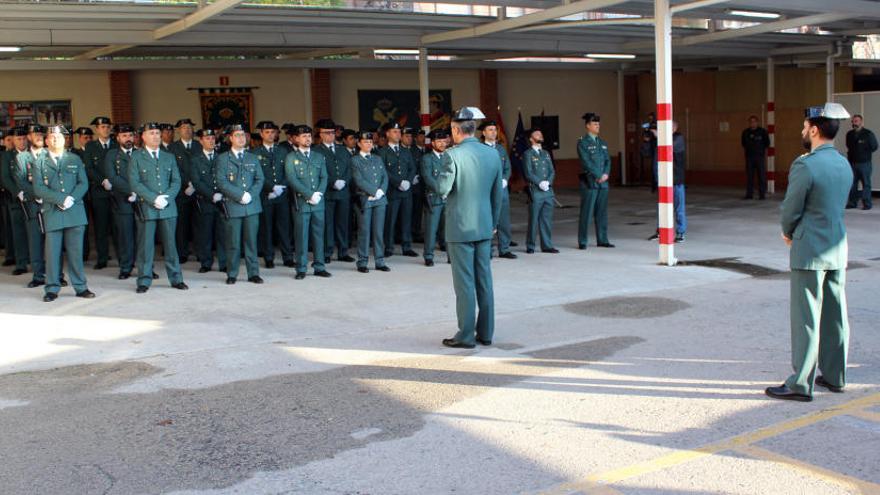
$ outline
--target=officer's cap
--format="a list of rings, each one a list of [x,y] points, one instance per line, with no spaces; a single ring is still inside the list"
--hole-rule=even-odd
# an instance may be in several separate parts
[[[362,130],[357,133],[358,140],[371,140],[375,139],[375,133],[372,131],[364,131]]]
[[[255,129],[262,130],[270,129],[279,130],[279,128],[274,122],[269,120],[270,121],[261,121],[256,124]]]
[[[403,133],[401,134],[414,136],[416,133],[416,129],[415,129],[411,127],[405,127],[402,132]]]
[[[321,129],[336,130],[336,125],[332,119],[328,119],[320,119],[316,122],[315,127]]]
[[[117,125],[116,132],[117,134],[128,133],[133,133],[135,129],[134,128],[131,124],[125,123],[124,123]]]
[[[422,136],[426,135],[425,131],[424,130],[420,128],[416,133],[416,135],[422,135]]]
[[[48,127],[48,131],[47,134],[52,134],[59,133],[65,135],[69,134],[69,133],[66,127],[62,125],[52,125]]]
[[[445,139],[449,137],[449,133],[444,129],[434,129],[436,130],[432,130],[428,136],[431,140]]]
[[[356,131],[352,129],[344,129],[342,132],[342,136],[340,136],[344,139],[350,136],[356,136],[358,135],[357,131]]]
[[[492,120],[486,120],[482,122],[478,128],[481,131],[488,127],[493,126],[497,127],[497,125],[496,121]]]
[[[293,129],[296,127],[296,124],[290,123],[285,123],[281,126],[281,130],[288,134],[291,134]]]
[[[533,127],[525,130],[525,133],[527,137],[530,137],[534,132],[539,131],[543,132],[541,128],[537,127]]]
[[[216,130],[208,128],[204,128],[206,129],[201,129],[196,132],[196,136],[200,138],[206,136],[215,136],[217,135]]]
[[[344,126],[340,124],[336,124],[335,129],[338,131],[344,131],[345,129],[345,127]]]
[[[850,118],[850,115],[844,107],[840,103],[828,102],[823,106],[816,106],[810,107],[805,110],[805,117],[808,119],[820,118],[835,119],[846,119]]]
[[[100,117],[96,117],[91,121],[90,125],[96,126],[99,125],[105,124],[109,125],[113,123],[111,121],[109,117],[98,116]]]
[[[158,128],[162,131],[173,131],[174,127],[169,123],[160,123]]]
[[[392,122],[385,124],[382,128],[382,130],[387,132],[388,130],[397,129],[402,129],[402,126],[397,122]]]
[[[306,134],[310,134],[314,131],[313,130],[310,126],[303,124],[299,125],[297,125],[293,130],[293,134],[298,136],[301,135]]]
[[[161,130],[163,124],[160,124],[156,122],[148,122],[144,124],[139,128],[139,132],[142,133],[151,130]]]
[[[20,126],[10,129],[10,134],[14,136],[27,136],[28,132],[27,128],[23,126]]]
[[[588,124],[592,122],[601,122],[600,117],[597,113],[588,112],[582,115],[582,119]]]
[[[190,124],[188,125],[193,126],[195,125],[193,121],[189,118],[185,118],[177,121],[174,127],[176,128],[180,128],[181,126],[185,124]]]
[[[90,128],[86,127],[78,127],[74,132],[74,134],[82,136],[85,135],[90,136],[94,135],[94,133]]]
[[[46,127],[42,125],[38,124],[32,124],[28,126],[28,133],[41,133],[45,134],[46,132]]]
[[[468,121],[485,119],[486,117],[480,109],[476,107],[462,107],[454,113],[452,121],[457,122],[461,122]]]
[[[246,132],[244,133],[249,134],[249,130],[248,129],[245,125],[241,124],[232,124],[227,126],[226,131],[229,134],[239,131]]]

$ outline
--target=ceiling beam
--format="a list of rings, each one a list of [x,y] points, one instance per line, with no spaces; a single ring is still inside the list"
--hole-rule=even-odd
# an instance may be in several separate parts
[[[565,21],[540,24],[523,28],[517,29],[516,32],[527,32],[571,28],[622,25],[640,25],[653,24],[654,19],[645,17],[632,17],[628,18],[596,19],[576,21]]]
[[[444,32],[430,34],[422,36],[421,41],[422,45],[426,45],[441,42],[478,37],[528,26],[570,15],[623,3],[627,0],[581,0],[549,8],[542,11],[513,18],[490,22],[471,27]]]
[[[850,18],[853,14],[843,13],[827,13],[763,23],[743,28],[725,30],[679,38],[673,42],[674,46],[689,46],[704,43],[732,39],[741,37],[774,32],[810,25],[816,25],[834,22]]]
[[[239,5],[244,0],[215,0],[214,2],[189,14],[183,18],[156,29],[153,33],[154,39],[158,40],[186,30],[226,11]]]
[[[283,60],[305,60],[328,57],[328,56],[352,54],[358,54],[362,48],[356,47],[349,47],[347,48],[336,48],[320,49],[297,52],[293,52],[279,55],[276,59]]]
[[[105,56],[114,53],[132,48],[138,45],[129,44],[127,45],[121,44],[115,44],[94,49],[80,54],[73,57],[73,60],[90,60]]]
[[[731,0],[695,0],[690,2],[670,6],[670,10],[673,15],[690,10],[711,6],[722,3],[726,3]]]

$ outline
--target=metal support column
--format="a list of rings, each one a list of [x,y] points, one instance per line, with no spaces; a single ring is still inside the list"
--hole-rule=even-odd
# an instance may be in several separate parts
[[[430,142],[427,135],[430,131],[430,115],[428,65],[428,52],[426,47],[420,47],[419,52],[418,68],[419,74],[420,117],[422,129],[426,135],[426,143]]]
[[[617,71],[617,82],[618,104],[617,108],[618,118],[618,144],[620,152],[621,182],[622,186],[627,184],[626,138],[626,127],[624,74],[622,69]]]

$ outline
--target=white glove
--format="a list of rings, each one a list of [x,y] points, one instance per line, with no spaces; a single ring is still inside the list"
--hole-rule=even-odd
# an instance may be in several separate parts
[[[321,198],[322,194],[320,192],[316,192],[311,195],[311,196],[308,202],[313,205],[317,205],[321,200]]]
[[[346,183],[344,180],[339,179],[334,182],[334,189],[338,190],[342,190],[345,187]]]
[[[23,191],[20,191],[17,196],[20,201],[24,201],[24,195]]]
[[[153,206],[157,209],[161,210],[167,207],[168,205],[168,196],[166,195],[161,195],[156,198],[156,199],[153,204]]]
[[[278,197],[277,196],[275,193],[276,192],[270,192],[267,197],[270,200],[272,200]]]
[[[508,180],[504,179],[502,179],[502,186],[503,188],[507,188],[508,186]]]
[[[195,189],[192,184],[193,183],[189,182],[187,187],[184,191],[185,195],[187,196],[191,196],[195,193]]]
[[[222,193],[217,192],[213,194],[212,198],[212,202],[215,203],[216,203],[222,200],[223,196]]]
[[[73,197],[71,196],[67,196],[64,200],[64,201],[62,206],[64,210],[66,210],[70,208],[74,205],[75,202]]]
[[[415,185],[419,184],[420,180],[420,176],[419,175],[415,175],[413,180],[412,184]]]
[[[252,198],[250,194],[246,191],[243,195],[239,202],[245,205],[249,204],[252,200]]]
[[[368,196],[368,201],[377,201],[375,200],[379,199],[374,196]]]
[[[549,189],[549,182],[545,180],[546,181],[541,181],[539,184],[539,188],[543,191],[548,191]]]
[[[43,204],[43,200],[40,198],[35,198],[35,202],[38,204]]]
[[[135,202],[137,197],[136,193],[132,192],[132,194],[127,198],[128,202],[133,203]]]
[[[101,183],[103,187],[106,191],[111,191],[112,189],[112,185],[108,179],[104,179]]]
[[[279,185],[277,185],[273,186],[272,194],[274,194],[274,197],[278,197],[283,193],[285,186]],[[271,198],[269,199],[273,199],[275,198]]]
[[[402,180],[400,186],[399,185],[399,190],[404,191],[404,192],[409,190],[411,186],[410,182],[406,180]]]
[[[380,199],[385,196],[385,194],[383,190],[379,189],[377,189],[377,191],[375,194],[375,198],[376,200]]]

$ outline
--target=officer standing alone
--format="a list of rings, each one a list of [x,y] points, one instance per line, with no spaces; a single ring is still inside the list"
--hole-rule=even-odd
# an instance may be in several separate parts
[[[854,177],[847,208],[856,208],[859,200],[861,198],[863,210],[870,210],[872,206],[872,154],[878,150],[878,142],[874,132],[863,127],[863,117],[857,114],[853,116],[851,121],[852,129],[846,135],[847,156],[853,171]],[[860,195],[858,188],[860,182],[862,189]]]

